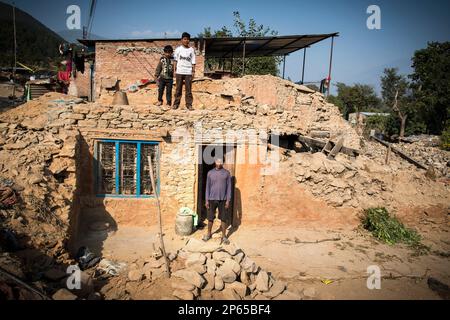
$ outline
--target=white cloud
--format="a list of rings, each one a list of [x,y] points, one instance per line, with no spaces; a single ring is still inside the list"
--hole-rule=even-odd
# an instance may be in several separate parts
[[[145,37],[152,38],[168,38],[177,37],[181,35],[181,32],[178,30],[155,31],[150,30],[146,30],[138,31],[140,30],[135,30],[130,33],[131,38],[132,37],[139,38],[147,38]]]

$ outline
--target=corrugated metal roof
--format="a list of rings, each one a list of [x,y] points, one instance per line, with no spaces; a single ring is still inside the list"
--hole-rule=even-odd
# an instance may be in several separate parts
[[[331,34],[297,35],[262,37],[226,37],[220,38],[216,37],[206,38],[192,38],[191,40],[205,45],[205,57],[227,58],[243,56],[244,52],[246,57],[259,56],[281,56],[286,55],[310,46],[331,37],[335,37],[339,35],[338,33],[329,33]],[[155,38],[151,39],[78,39],[79,42],[87,46],[92,46],[97,42],[114,42],[163,41],[179,41],[179,38]]]
[[[226,58],[243,56],[245,50],[245,57],[258,56],[281,56],[286,55],[310,46],[321,41],[334,36],[338,36],[338,33],[332,33],[330,34],[306,35],[274,36],[272,37],[243,37],[221,38],[204,38],[206,45],[205,53],[207,57]]]

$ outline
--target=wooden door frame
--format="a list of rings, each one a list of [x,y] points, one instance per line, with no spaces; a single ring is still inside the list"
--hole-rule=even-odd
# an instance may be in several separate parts
[[[199,167],[203,165],[203,158],[201,158],[201,163],[199,163],[199,150],[201,150],[203,154],[203,146],[215,145],[219,146],[228,147],[228,146],[233,147],[234,151],[234,165],[233,172],[230,172],[232,179],[233,185],[233,189],[236,189],[235,182],[236,164],[238,145],[237,143],[217,143],[197,142],[195,145],[195,152],[196,160],[195,167],[196,165],[195,172],[194,195],[194,212],[199,213],[199,176],[200,172],[199,171]],[[233,196],[233,203],[231,203],[232,207],[232,220],[234,216],[234,212],[236,209],[235,204],[236,198]],[[234,195],[235,190],[231,190]],[[201,191],[204,192],[204,190]]]

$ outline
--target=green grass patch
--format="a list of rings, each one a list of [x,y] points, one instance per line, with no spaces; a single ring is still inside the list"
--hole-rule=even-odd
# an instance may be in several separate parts
[[[414,230],[408,228],[393,215],[389,214],[388,210],[382,206],[378,208],[373,208],[365,209],[361,220],[363,228],[371,232],[374,237],[381,241],[391,245],[399,243],[404,243],[415,248],[421,248],[425,247],[421,243],[421,236]]]

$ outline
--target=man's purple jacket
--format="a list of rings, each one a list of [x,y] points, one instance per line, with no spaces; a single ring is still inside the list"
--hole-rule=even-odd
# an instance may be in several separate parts
[[[208,172],[207,176],[206,191],[205,197],[206,201],[213,200],[222,200],[231,201],[231,176],[228,170],[223,168],[219,169],[214,168]]]

